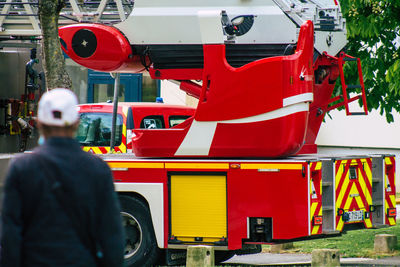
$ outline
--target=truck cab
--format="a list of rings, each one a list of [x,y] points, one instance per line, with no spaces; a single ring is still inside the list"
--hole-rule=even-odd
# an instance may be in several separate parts
[[[125,153],[132,152],[132,130],[137,129],[162,129],[171,128],[183,122],[194,115],[195,109],[190,107],[175,105],[171,105],[160,103],[130,102],[122,102],[118,104],[116,124],[115,143],[114,152]],[[78,106],[80,117],[80,122],[76,138],[82,146],[83,150],[97,154],[104,154],[110,152],[110,143],[112,124],[113,103],[97,103],[95,104],[83,104]]]

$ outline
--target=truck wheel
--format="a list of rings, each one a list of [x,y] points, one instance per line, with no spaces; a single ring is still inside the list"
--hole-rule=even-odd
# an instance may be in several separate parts
[[[125,231],[126,240],[125,251],[125,264],[127,267],[138,266],[152,266],[157,261],[159,250],[155,236],[153,226],[149,209],[143,202],[138,199],[132,197],[121,195],[119,198],[121,206],[121,210],[122,219]]]
[[[219,264],[231,258],[235,255],[235,251],[215,251],[215,264]]]

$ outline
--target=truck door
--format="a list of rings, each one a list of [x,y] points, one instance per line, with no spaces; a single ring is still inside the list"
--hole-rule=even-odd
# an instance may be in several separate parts
[[[170,224],[171,226],[169,240],[169,244],[180,243],[212,243],[227,239],[227,221],[226,174],[217,174],[213,175],[197,173],[195,174],[176,174],[170,175],[169,183],[170,197]]]
[[[371,228],[372,224],[370,216],[370,205],[372,205],[372,175],[370,162],[366,159],[347,159],[345,160],[338,160],[336,163],[336,173],[335,177],[336,187],[336,208],[337,212],[336,225],[336,230],[341,232],[346,224],[349,228],[349,229],[362,227]]]

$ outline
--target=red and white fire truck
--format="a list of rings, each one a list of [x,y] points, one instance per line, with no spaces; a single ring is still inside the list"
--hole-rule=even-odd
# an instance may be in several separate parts
[[[79,64],[95,70],[111,72],[133,72],[148,71],[153,79],[174,79],[185,92],[199,99],[197,108],[179,116],[187,116],[171,127],[143,127],[152,123],[122,124],[120,130],[128,143],[132,142],[132,153],[108,154],[103,156],[113,171],[116,189],[119,194],[127,237],[126,258],[128,266],[152,265],[157,259],[160,251],[183,251],[189,244],[212,244],[221,258],[232,252],[239,252],[253,245],[284,242],[335,235],[350,229],[381,227],[395,224],[395,157],[390,155],[334,156],[317,154],[315,140],[326,112],[344,105],[347,115],[364,115],[368,114],[360,60],[343,53],[346,42],[345,23],[337,0],[247,0],[216,0],[210,1],[184,0],[136,0],[134,9],[125,21],[112,25],[90,24],[80,23],[60,28],[59,34],[64,52]],[[82,144],[94,150],[95,129],[101,125],[101,120],[92,119],[94,106],[80,106],[83,124],[78,135]],[[354,64],[359,74],[359,84],[347,86],[343,70],[343,64]],[[349,111],[349,103],[357,100],[364,105],[362,112]],[[336,79],[341,82],[342,95],[332,97]],[[122,104],[118,113],[129,120],[133,117],[127,113],[128,104]],[[157,116],[161,106],[155,106],[146,116]],[[170,264],[180,255],[167,253]],[[358,95],[349,96],[347,89],[358,90]],[[110,109],[110,105],[100,104],[99,109]]]

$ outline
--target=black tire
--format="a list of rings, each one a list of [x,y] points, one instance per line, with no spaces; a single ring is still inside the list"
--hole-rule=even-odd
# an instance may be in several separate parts
[[[243,255],[254,254],[261,253],[262,249],[261,245],[256,244],[258,245],[243,244],[242,247],[242,249],[238,250],[236,250],[236,254],[239,255]]]
[[[231,258],[235,255],[235,251],[219,251],[217,250],[213,253],[215,253],[215,264],[219,264]]]
[[[145,203],[138,199],[130,196],[120,195],[119,198],[120,201],[122,218],[125,230],[126,239],[125,256],[125,267],[144,266],[152,266],[158,259],[159,252],[149,209]]]

